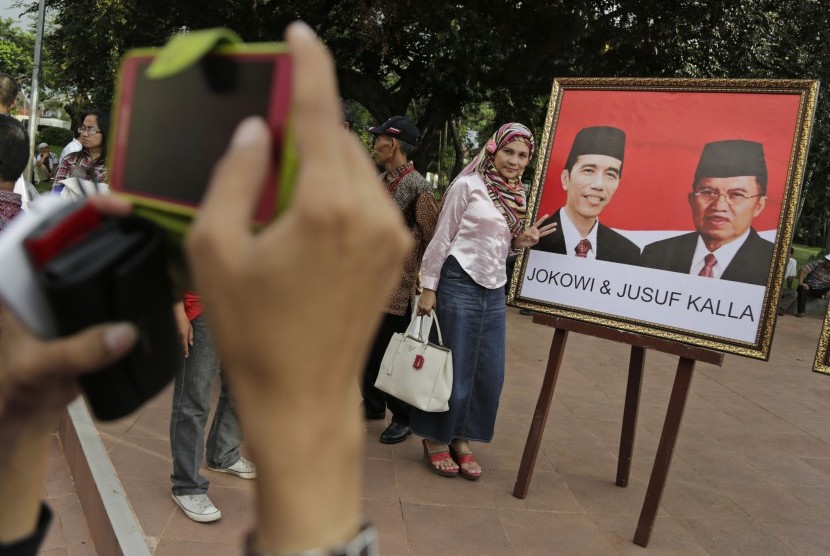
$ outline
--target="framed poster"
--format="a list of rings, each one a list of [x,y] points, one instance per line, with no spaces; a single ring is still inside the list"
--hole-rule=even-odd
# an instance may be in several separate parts
[[[759,359],[768,359],[796,207],[804,172],[819,83],[811,80],[773,80],[572,78],[555,80],[539,151],[536,174],[529,193],[528,222],[547,215],[559,228],[519,256],[509,285],[508,304]]]
[[[830,375],[830,306],[828,306],[825,316],[813,365],[813,371],[825,374]]]

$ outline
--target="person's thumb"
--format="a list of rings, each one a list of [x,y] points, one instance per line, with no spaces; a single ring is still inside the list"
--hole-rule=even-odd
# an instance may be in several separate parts
[[[93,371],[119,360],[132,349],[139,337],[138,329],[130,322],[104,324],[93,326],[71,336],[43,343],[40,349],[40,361],[45,371],[59,372],[61,374],[75,375]]]

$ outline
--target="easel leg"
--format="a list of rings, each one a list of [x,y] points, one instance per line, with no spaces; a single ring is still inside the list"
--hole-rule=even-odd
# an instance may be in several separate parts
[[[642,383],[643,372],[645,361],[645,348],[637,346],[632,346],[627,387],[620,443],[616,485],[622,487],[626,487],[628,483],[633,452]]]
[[[556,328],[552,341],[546,372],[523,453],[522,459],[514,488],[513,495],[522,499],[526,497],[540,446],[542,436],[549,412],[568,334],[567,330]]]
[[[685,407],[694,368],[695,360],[681,357],[679,363],[655,460],[652,472],[634,539],[635,544],[646,547],[649,541],[667,477]]]

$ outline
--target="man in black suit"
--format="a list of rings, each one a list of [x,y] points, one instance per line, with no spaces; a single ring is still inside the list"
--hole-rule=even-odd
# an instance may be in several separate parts
[[[743,140],[725,140],[705,144],[694,177],[692,190],[688,198],[696,231],[650,244],[644,248],[641,264],[646,267],[766,286],[773,252],[773,244],[759,236],[751,226],[753,219],[763,211],[766,205],[767,171],[762,143]]]
[[[605,126],[583,128],[577,133],[561,176],[562,187],[567,193],[567,203],[541,225],[557,222],[556,231],[540,240],[533,249],[549,252],[627,264],[638,264],[640,250],[636,244],[598,221],[598,216],[611,200],[618,187],[621,176],[625,145],[625,133],[618,128]]]

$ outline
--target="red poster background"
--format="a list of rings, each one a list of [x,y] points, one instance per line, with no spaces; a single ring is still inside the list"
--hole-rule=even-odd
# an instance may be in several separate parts
[[[752,224],[757,231],[776,230],[784,196],[788,168],[796,131],[800,98],[798,94],[682,92],[605,91],[565,90],[549,156],[550,160],[543,185],[538,214],[552,214],[565,203],[565,193],[562,189],[560,175],[575,135],[583,127],[606,125],[618,127],[626,132],[626,148],[620,184],[612,200],[599,217],[605,225],[625,230],[693,230],[687,197],[700,154],[705,143],[728,139],[743,139],[763,143],[768,173],[767,206]]]

